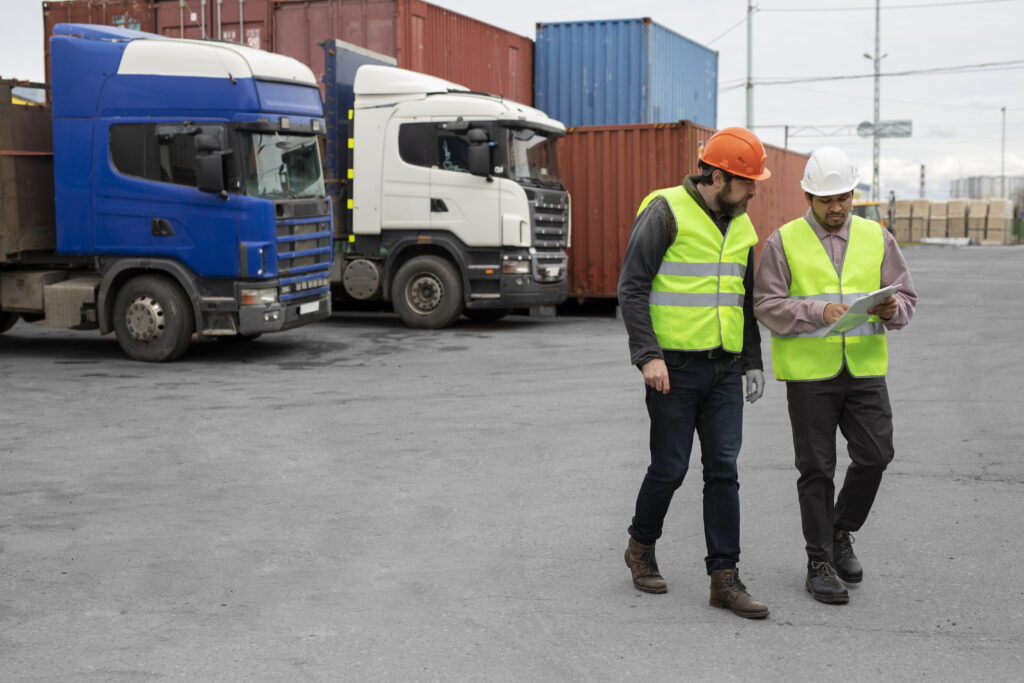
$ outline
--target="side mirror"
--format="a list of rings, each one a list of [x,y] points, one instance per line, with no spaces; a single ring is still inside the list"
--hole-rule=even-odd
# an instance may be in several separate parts
[[[223,156],[216,154],[198,154],[195,159],[196,169],[196,181],[197,187],[200,191],[219,194],[225,191],[223,163]]]
[[[220,139],[217,135],[200,133],[195,135],[196,159],[196,181],[197,187],[200,191],[220,194],[225,192],[224,171],[224,165],[223,158],[227,151],[223,149]]]
[[[470,173],[474,175],[490,178],[492,166],[492,144],[486,131],[479,128],[469,129],[467,136],[470,144],[468,151],[468,162]]]

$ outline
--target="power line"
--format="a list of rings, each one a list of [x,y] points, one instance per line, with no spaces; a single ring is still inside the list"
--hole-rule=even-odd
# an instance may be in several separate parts
[[[951,6],[955,6],[1012,2],[1017,0],[958,0],[950,2],[944,2],[883,6],[881,10],[891,10],[925,8]],[[875,7],[829,7],[785,8],[757,8],[763,12],[826,12],[859,11],[874,11]]]
[[[884,102],[891,103],[931,107],[940,106],[944,108],[952,108],[991,112],[1000,110],[1001,105],[980,105],[954,104],[946,102],[938,103],[934,101],[927,102],[897,99],[886,97]],[[794,85],[790,85],[793,89],[836,97],[844,97],[861,100],[873,100],[873,97],[854,94],[846,91],[842,92],[828,91]],[[1022,109],[1009,107],[1006,111],[1017,111]]]
[[[897,72],[879,73],[879,77],[891,77],[915,75],[933,75],[953,73],[964,73],[1009,70],[1024,68],[1024,60],[1010,60],[1001,62],[993,62],[947,67],[939,67],[928,69],[909,70]],[[860,74],[855,75],[790,78],[769,78],[756,80],[753,85],[782,85],[799,83],[849,80],[868,78],[874,78],[875,74]],[[744,86],[745,82],[720,88],[720,93]]]
[[[747,17],[745,17],[737,22],[727,29],[722,33],[710,41],[704,44],[706,48],[729,33],[747,21]],[[754,11],[759,11],[755,6]]]

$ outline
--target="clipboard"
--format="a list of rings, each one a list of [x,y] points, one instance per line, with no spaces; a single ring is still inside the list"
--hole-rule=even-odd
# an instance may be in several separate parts
[[[898,283],[870,293],[858,298],[837,321],[829,325],[824,326],[815,332],[814,336],[822,337],[831,334],[836,334],[850,330],[868,321],[871,316],[866,311],[898,291],[903,283]]]

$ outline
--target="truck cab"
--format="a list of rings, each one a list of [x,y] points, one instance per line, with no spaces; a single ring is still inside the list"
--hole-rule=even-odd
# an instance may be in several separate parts
[[[348,164],[339,173],[349,194],[341,198],[348,203],[337,222],[339,245],[335,273],[342,296],[355,300],[381,299],[390,302],[403,321],[415,328],[447,327],[464,312],[472,318],[494,319],[515,308],[555,305],[565,300],[568,290],[566,249],[570,239],[570,200],[560,178],[556,141],[565,134],[565,127],[539,110],[492,95],[474,92],[446,80],[381,64],[360,64],[349,86],[352,94]],[[329,58],[325,79],[338,78]],[[331,100],[328,95],[328,124],[332,124]],[[334,40],[334,60],[341,50]]]
[[[16,313],[58,326],[113,332],[128,355],[141,360],[170,360],[184,352],[192,336],[246,339],[312,322],[330,316],[331,208],[324,184],[320,150],[324,128],[321,99],[314,74],[298,61],[227,42],[172,39],[113,27],[58,23],[51,39],[52,147],[55,220],[50,245],[1,255],[0,307],[6,316]],[[19,295],[36,285],[75,290],[72,298],[54,296],[52,302]]]

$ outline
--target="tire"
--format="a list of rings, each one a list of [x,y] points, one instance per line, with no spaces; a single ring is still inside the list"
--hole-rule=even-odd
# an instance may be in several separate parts
[[[154,275],[141,275],[130,280],[118,291],[114,303],[114,327],[118,343],[129,357],[136,360],[150,362],[169,362],[181,356],[189,345],[194,329],[194,317],[190,302],[177,284],[164,276]]]
[[[18,313],[6,312],[0,311],[0,334],[8,330],[17,322],[20,317]]]
[[[490,309],[467,309],[463,312],[471,321],[484,323],[497,321],[507,316],[512,312],[512,308],[492,308]]]
[[[436,256],[426,255],[412,258],[400,267],[395,276],[392,297],[394,309],[404,323],[410,327],[418,329],[437,329],[449,326],[459,317],[463,309],[462,282],[454,266],[447,260]]]

